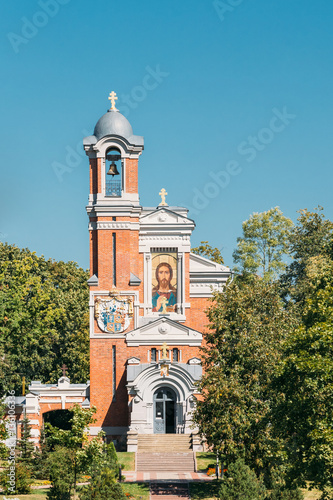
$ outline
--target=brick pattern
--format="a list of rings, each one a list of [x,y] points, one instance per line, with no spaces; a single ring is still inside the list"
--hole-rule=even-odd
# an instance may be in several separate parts
[[[90,358],[91,404],[97,407],[96,422],[94,426],[125,427],[129,422],[128,404],[130,399],[127,393],[126,384],[126,376],[127,360],[132,357],[139,357],[142,364],[150,361],[149,352],[152,347],[160,350],[161,346],[154,345],[148,346],[128,347],[124,338],[101,338],[93,337],[90,343]],[[127,228],[116,229],[91,230],[90,242],[91,260],[91,274],[98,274],[99,286],[92,289],[96,293],[100,290],[110,290],[114,284],[113,273],[113,247],[112,234],[116,233],[116,289],[123,291],[139,291],[139,303],[144,304],[144,255],[139,253],[139,231]],[[207,324],[207,319],[205,312],[208,305],[207,299],[190,299],[190,282],[189,278],[190,262],[190,256],[188,252],[184,256],[185,282],[185,303],[191,303],[191,307],[185,309],[186,317],[185,325],[199,331],[204,331]],[[125,173],[125,195],[138,193],[138,159],[127,158],[124,163]],[[186,363],[189,359],[200,356],[200,348],[181,345],[172,345],[171,348],[177,347],[180,352],[180,362]],[[91,162],[92,192],[100,192],[100,159],[95,162]],[[130,222],[139,223],[139,219],[130,212],[116,216],[116,222]],[[116,393],[113,399],[113,384],[112,349],[114,345],[116,349]],[[112,214],[108,213],[90,220],[94,222],[105,222],[114,221]],[[129,286],[130,272],[135,274],[141,281],[140,286]],[[94,334],[103,334],[94,319]],[[134,322],[132,318],[128,331],[134,328]],[[140,306],[139,315],[143,316],[144,310]]]

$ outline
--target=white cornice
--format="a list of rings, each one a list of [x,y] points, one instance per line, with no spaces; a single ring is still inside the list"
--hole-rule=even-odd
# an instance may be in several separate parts
[[[89,230],[117,230],[121,229],[126,230],[134,230],[138,231],[139,229],[139,223],[137,222],[112,222],[106,221],[108,222],[97,221],[99,222],[90,222],[89,225]]]

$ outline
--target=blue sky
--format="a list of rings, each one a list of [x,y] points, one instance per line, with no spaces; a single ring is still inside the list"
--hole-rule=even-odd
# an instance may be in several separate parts
[[[232,253],[243,222],[252,214],[278,205],[287,217],[297,220],[297,210],[323,205],[326,216],[333,219],[331,138],[333,77],[333,3],[326,0],[181,0],[158,1],[118,0],[18,0],[3,3],[0,23],[1,45],[1,130],[2,146],[0,200],[1,204],[0,239],[59,260],[73,260],[88,268],[88,220],[85,210],[88,194],[88,163],[81,146],[83,137],[92,133],[95,123],[109,107],[108,94],[114,89],[120,97],[117,104],[131,122],[135,134],[145,136],[145,149],[139,163],[140,202],[147,206],[158,205],[161,186],[168,190],[168,204],[189,206],[197,225],[192,240],[193,247],[204,239],[221,249],[227,265],[232,265]],[[66,170],[59,175],[59,164]]]

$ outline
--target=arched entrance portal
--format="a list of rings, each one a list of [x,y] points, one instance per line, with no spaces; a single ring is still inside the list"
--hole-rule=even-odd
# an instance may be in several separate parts
[[[174,391],[168,387],[161,387],[155,391],[154,396],[154,433],[158,434],[171,433],[175,433],[176,427],[176,395]]]

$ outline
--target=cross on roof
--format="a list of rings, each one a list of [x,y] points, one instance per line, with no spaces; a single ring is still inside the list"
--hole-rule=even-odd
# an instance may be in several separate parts
[[[66,375],[66,373],[67,367],[64,363],[61,368],[63,373],[64,378]]]
[[[168,206],[168,205],[165,200],[166,195],[168,194],[164,188],[163,187],[159,193],[160,197],[161,195],[161,200],[162,200],[160,204],[158,205],[161,206]]]
[[[166,342],[165,341],[162,345],[162,349],[161,347],[162,353],[162,359],[168,359],[168,350],[169,348]]]
[[[113,90],[109,95],[108,99],[111,101],[111,108],[109,109],[113,110],[117,110],[117,108],[115,106],[115,101],[118,100],[118,97],[115,96],[117,95]]]

